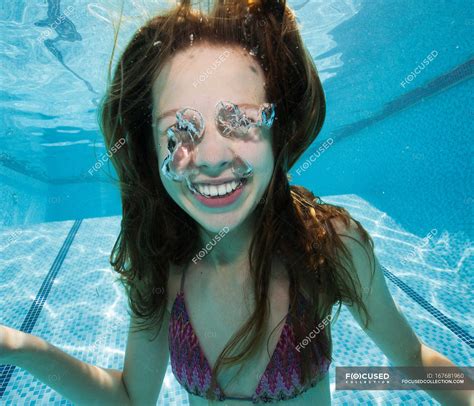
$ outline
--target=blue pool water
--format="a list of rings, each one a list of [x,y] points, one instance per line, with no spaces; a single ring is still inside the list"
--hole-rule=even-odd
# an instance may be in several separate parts
[[[374,239],[377,256],[383,266],[388,286],[395,300],[421,340],[459,365],[473,365],[473,211],[472,152],[473,37],[474,17],[468,1],[332,1],[296,0],[288,2],[296,11],[305,43],[316,61],[326,91],[328,115],[321,135],[291,171],[292,183],[306,186],[326,202],[341,205],[361,222]],[[108,164],[92,176],[87,172],[105,151],[96,116],[98,101],[105,88],[106,70],[112,42],[112,20],[119,14],[115,2],[62,1],[39,1],[23,2],[7,1],[0,10],[0,35],[2,75],[0,101],[2,126],[0,150],[0,323],[38,335],[84,361],[108,368],[122,368],[127,328],[126,299],[107,260],[120,228],[120,196],[110,177],[114,173]],[[344,309],[333,328],[334,360],[330,370],[332,399],[334,405],[371,404],[440,404],[421,391],[335,391],[335,366],[388,365],[387,359]],[[19,368],[0,366],[0,404],[71,404],[45,384]],[[119,42],[123,48],[135,28],[156,9],[172,2],[126,1],[124,22]],[[187,405],[187,394],[174,379],[169,367],[158,405]],[[67,22],[51,31],[55,13],[67,13]],[[429,54],[431,59],[418,74],[412,74]],[[50,380],[60,379],[52,373]]]

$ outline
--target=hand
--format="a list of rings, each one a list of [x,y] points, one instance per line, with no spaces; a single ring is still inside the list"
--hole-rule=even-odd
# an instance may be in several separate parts
[[[22,342],[24,342],[25,333],[15,329],[2,325],[0,325],[0,364],[6,364],[10,363],[13,359],[14,354],[21,348]]]

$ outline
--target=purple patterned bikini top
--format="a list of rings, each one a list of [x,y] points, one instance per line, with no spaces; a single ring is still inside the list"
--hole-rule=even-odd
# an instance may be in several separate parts
[[[317,371],[316,366],[312,366],[312,374],[313,378],[310,385],[303,387],[301,381],[300,354],[297,350],[289,313],[288,314],[277,345],[252,397],[234,397],[226,396],[218,384],[215,392],[216,398],[221,401],[230,399],[251,401],[255,403],[262,402],[269,402],[292,399],[314,386],[325,376],[328,371],[331,361],[325,357],[322,361],[322,367]],[[185,271],[184,269],[181,279],[181,286],[172,307],[169,325],[169,340],[170,360],[173,373],[179,383],[190,393],[205,398],[211,382],[211,367],[201,348],[200,344],[190,320],[186,307],[183,288]],[[318,357],[323,357],[317,339],[313,339],[310,343]],[[298,309],[300,313],[304,307],[305,298],[300,294]]]

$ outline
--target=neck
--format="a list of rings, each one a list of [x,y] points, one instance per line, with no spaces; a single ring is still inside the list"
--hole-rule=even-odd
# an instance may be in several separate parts
[[[201,265],[209,269],[211,273],[217,273],[221,274],[232,273],[239,271],[245,272],[249,268],[248,263],[248,257],[251,240],[254,232],[255,216],[251,214],[243,223],[224,234],[220,233],[220,239],[218,242],[216,236],[219,233],[214,233],[201,229],[201,238],[202,247],[206,249],[206,253],[199,261]]]

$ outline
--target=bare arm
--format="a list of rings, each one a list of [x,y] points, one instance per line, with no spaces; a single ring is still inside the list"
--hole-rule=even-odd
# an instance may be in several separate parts
[[[361,284],[361,291],[362,299],[372,320],[367,329],[364,328],[365,317],[363,312],[359,312],[357,306],[345,305],[363,330],[383,352],[394,366],[421,366],[425,367],[438,366],[456,366],[447,358],[422,342],[417,336],[393,299],[386,284],[382,269],[379,262],[370,246],[364,244],[356,229],[356,224],[351,221],[351,227],[347,229],[339,223],[335,223],[336,229],[342,240],[352,256],[357,277]],[[425,390],[429,394],[443,405],[470,405],[472,401],[473,391],[451,390]],[[374,267],[375,258],[375,273],[371,284],[370,280]]]
[[[156,403],[166,370],[168,359],[167,329],[169,320],[169,313],[165,311],[165,317],[163,323],[164,327],[153,343],[147,340],[151,333],[138,332],[134,333],[129,331],[123,372],[119,370],[98,367],[79,360],[63,351],[39,337],[6,327],[0,325],[0,363],[11,364],[15,365],[26,370],[76,405],[139,405],[148,406]],[[131,323],[135,322],[132,317]]]
[[[147,406],[156,404],[166,372],[169,358],[168,335],[168,330],[170,315],[167,310],[165,310],[162,327],[154,341],[148,341],[156,335],[157,330],[150,332],[145,332],[129,333],[125,356],[123,376],[124,382],[133,405]],[[136,321],[132,316],[131,325],[135,325]]]
[[[122,382],[122,371],[101,368],[81,361],[63,351],[39,337],[6,327],[0,325],[0,346],[5,349],[7,344],[10,352],[0,357],[0,363],[6,363],[15,365],[26,370],[47,385],[77,405],[132,405]]]

